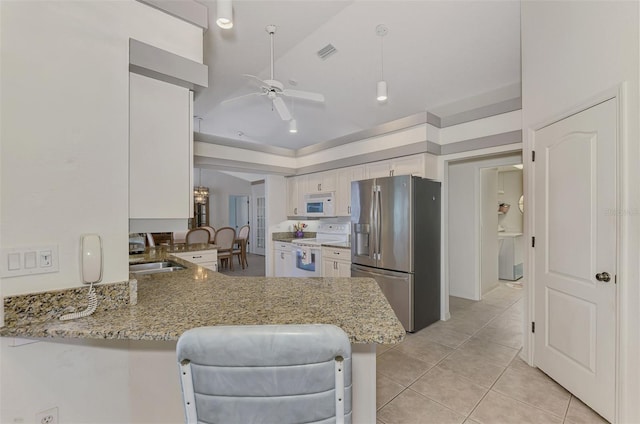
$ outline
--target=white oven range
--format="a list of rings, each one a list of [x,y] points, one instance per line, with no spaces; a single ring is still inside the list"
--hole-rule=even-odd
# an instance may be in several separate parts
[[[330,223],[319,223],[317,231],[316,238],[310,238],[294,239],[292,242],[292,256],[293,266],[292,277],[322,277],[322,244],[344,242],[348,241],[350,230],[350,224]]]

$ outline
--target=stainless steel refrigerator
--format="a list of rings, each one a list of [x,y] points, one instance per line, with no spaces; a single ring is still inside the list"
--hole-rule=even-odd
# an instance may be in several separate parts
[[[351,244],[352,262],[351,271],[352,277],[371,277],[376,280],[406,331],[412,332],[417,331],[440,319],[440,282],[441,184],[436,181],[405,175],[351,182],[352,229]]]

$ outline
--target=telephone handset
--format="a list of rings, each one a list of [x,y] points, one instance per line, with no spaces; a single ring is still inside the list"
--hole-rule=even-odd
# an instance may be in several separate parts
[[[89,295],[88,293],[89,301],[87,308],[83,311],[64,315],[60,317],[60,320],[68,320],[88,316],[95,312],[97,308],[98,300],[93,284],[101,281],[103,272],[103,264],[102,241],[100,236],[96,234],[85,234],[81,236],[80,260],[81,264],[81,278],[83,283],[90,284]]]

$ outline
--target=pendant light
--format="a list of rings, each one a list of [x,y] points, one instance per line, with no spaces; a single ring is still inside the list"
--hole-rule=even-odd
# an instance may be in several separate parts
[[[377,88],[376,92],[377,96],[377,101],[382,103],[386,101],[388,97],[387,94],[387,83],[384,79],[384,62],[383,37],[387,35],[388,29],[384,24],[380,24],[376,26],[376,35],[380,37],[381,43],[381,79],[377,83]]]
[[[229,29],[233,27],[232,12],[232,0],[216,0],[217,10],[217,18],[216,23],[220,28],[225,29]]]
[[[289,133],[290,133],[294,134],[298,132],[296,119],[292,117],[289,121]],[[295,108],[294,100],[292,97],[291,102],[291,112],[293,115]]]
[[[295,119],[291,119],[289,122],[289,132],[292,133],[297,133],[297,123]]]

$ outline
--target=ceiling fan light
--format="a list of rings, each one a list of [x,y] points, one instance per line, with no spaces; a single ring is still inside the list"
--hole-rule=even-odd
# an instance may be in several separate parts
[[[382,80],[377,82],[377,99],[379,102],[383,102],[387,100],[387,85],[386,81]]]
[[[297,123],[295,119],[293,119],[289,121],[289,132],[292,133],[297,133]]]
[[[216,23],[220,28],[225,29],[229,29],[233,27],[232,12],[232,0],[217,0],[217,18]]]

